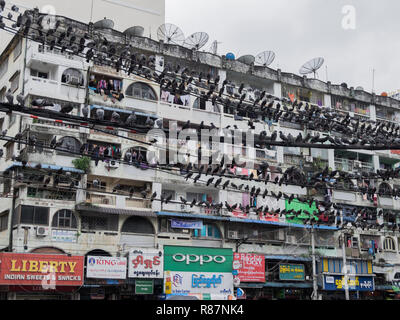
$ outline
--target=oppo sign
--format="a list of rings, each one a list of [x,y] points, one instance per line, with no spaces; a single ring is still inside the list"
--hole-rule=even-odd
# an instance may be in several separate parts
[[[185,254],[178,253],[173,255],[173,260],[177,262],[184,262],[188,265],[191,263],[195,263],[199,262],[200,266],[206,263],[214,262],[220,264],[224,263],[226,260],[225,256],[217,255],[213,256],[209,255],[207,255]]]

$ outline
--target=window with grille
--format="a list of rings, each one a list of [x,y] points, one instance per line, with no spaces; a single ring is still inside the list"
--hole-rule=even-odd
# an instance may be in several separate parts
[[[386,237],[384,241],[384,250],[387,251],[394,251],[396,250],[395,246],[395,242],[393,238],[389,237]]]
[[[101,230],[104,231],[117,231],[118,229],[118,216],[112,216],[92,215],[86,214],[81,216],[81,224],[82,230],[93,231]]]
[[[29,206],[25,205],[21,205],[19,209],[20,209],[20,219],[19,223],[24,224],[44,225],[48,225],[49,221],[49,208],[47,207]]]
[[[63,228],[69,228],[76,229],[77,227],[77,220],[74,214],[71,210],[64,209],[57,212],[56,213],[53,217],[52,223],[52,227]]]
[[[140,82],[137,82],[132,84],[128,87],[126,91],[126,95],[129,96],[141,99],[152,100],[157,100],[157,97],[153,89],[148,85],[144,83]]]
[[[162,192],[162,196],[163,198],[167,198],[172,195],[172,196],[171,200],[175,200],[176,196],[176,194],[174,190],[163,190]]]
[[[121,232],[131,233],[150,234],[155,234],[153,226],[150,221],[145,218],[141,217],[129,217],[124,223],[121,229]]]
[[[0,65],[0,77],[1,79],[8,70],[8,66],[9,58],[7,57]]]
[[[18,41],[18,42],[14,50],[14,60],[15,62],[17,58],[21,55],[22,49],[22,40]]]
[[[6,212],[1,214],[0,217],[0,231],[3,231],[8,229],[8,219],[9,213],[7,210]]]

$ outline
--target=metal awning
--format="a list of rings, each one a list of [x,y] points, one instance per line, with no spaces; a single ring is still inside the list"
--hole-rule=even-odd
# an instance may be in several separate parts
[[[54,165],[44,164],[41,163],[41,169],[48,169],[57,171],[57,170],[61,169],[64,171],[83,174],[86,173],[82,170],[71,167],[67,167]],[[9,170],[16,167],[22,167],[22,162],[13,162],[13,164],[5,169],[5,171]],[[30,162],[28,162],[25,166],[25,167],[30,168],[35,168],[38,163]]]
[[[239,287],[244,288],[260,288],[264,287],[277,288],[313,288],[313,284],[309,282],[268,282],[264,283],[240,283]]]
[[[265,255],[265,259],[275,260],[292,261],[302,261],[307,262],[312,261],[312,258],[305,257],[301,257],[289,255]]]
[[[74,208],[78,211],[86,212],[110,214],[123,215],[137,216],[148,217],[156,217],[155,213],[151,211],[141,210],[132,210],[128,209],[112,208],[101,207],[90,205],[77,204]]]

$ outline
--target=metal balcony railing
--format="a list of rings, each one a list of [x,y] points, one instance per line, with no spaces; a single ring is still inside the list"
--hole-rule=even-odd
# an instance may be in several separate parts
[[[335,164],[336,170],[340,170],[349,172],[360,171],[369,172],[373,172],[374,168],[372,164],[371,163],[354,160],[352,160],[341,158],[335,158]]]

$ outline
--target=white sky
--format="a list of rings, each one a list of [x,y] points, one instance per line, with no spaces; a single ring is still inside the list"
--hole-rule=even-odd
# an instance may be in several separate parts
[[[379,94],[383,91],[389,92],[400,89],[400,84],[397,77],[400,70],[399,56],[400,52],[400,1],[396,0],[244,0],[240,0],[166,0],[166,22],[178,25],[187,36],[199,31],[207,32],[211,38],[203,50],[208,50],[213,40],[220,41],[218,52],[221,55],[232,51],[237,58],[246,54],[256,55],[264,50],[273,50],[277,56],[270,67],[274,69],[280,68],[284,72],[299,74],[299,69],[303,63],[315,57],[324,57],[325,63],[318,73],[318,78],[324,81],[328,78],[334,85],[345,82],[350,86],[362,86],[366,91],[371,92],[373,83],[373,69],[375,69],[374,92]],[[346,15],[341,11],[346,4],[355,8],[355,29],[344,29],[341,24]]]

